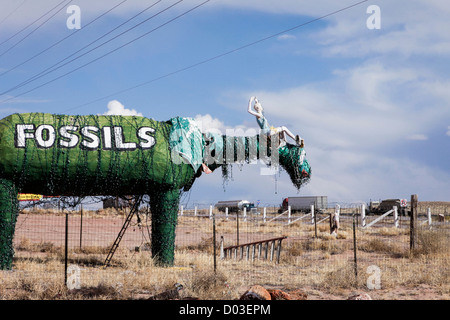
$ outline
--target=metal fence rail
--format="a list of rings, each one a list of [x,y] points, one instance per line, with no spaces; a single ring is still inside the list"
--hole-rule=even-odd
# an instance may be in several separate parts
[[[278,237],[274,238],[251,242],[239,245],[223,247],[223,237],[221,243],[221,258],[223,259],[235,257],[233,258],[238,259],[238,251],[239,253],[239,259],[243,260],[244,256],[244,250],[245,252],[246,260],[252,259],[251,260],[264,258],[262,259],[267,260],[269,257],[269,243],[270,245],[270,261],[273,261],[275,253],[276,251],[276,262],[279,264],[280,260],[282,241],[288,237]]]

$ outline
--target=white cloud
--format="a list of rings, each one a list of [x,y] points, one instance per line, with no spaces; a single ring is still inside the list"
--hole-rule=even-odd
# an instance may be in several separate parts
[[[279,40],[285,40],[296,39],[296,36],[289,34],[283,34],[279,36],[276,38]]]
[[[409,140],[424,141],[429,139],[428,138],[426,135],[422,134],[413,134],[407,137],[408,141]]]
[[[316,16],[317,15],[323,15],[350,5],[355,3],[355,1],[348,0],[344,1],[344,0],[338,2],[331,0],[324,0],[312,2],[308,0],[281,0],[277,1],[269,0],[248,0],[244,1],[238,0],[218,0],[210,5],[220,8],[222,7],[254,10],[275,14],[292,14]]]
[[[381,10],[381,30],[370,30],[366,28],[366,19],[370,16],[362,10],[350,10],[344,14],[337,15],[330,17],[331,23],[323,30],[313,35],[318,38],[324,46],[324,55],[337,55],[349,57],[364,57],[376,54],[393,54],[408,57],[414,55],[444,55],[450,53],[450,35],[447,31],[450,27],[448,16],[450,12],[450,5],[437,1],[413,0],[409,1],[393,1],[377,3]],[[369,5],[362,4],[363,9]]]
[[[278,91],[267,91],[253,92],[261,101],[270,124],[275,126],[284,125],[305,139],[307,155],[313,170],[313,177],[301,194],[325,194],[337,199],[357,199],[393,197],[399,196],[406,197],[413,193],[420,192],[424,197],[437,199],[445,197],[443,190],[450,188],[448,180],[450,173],[425,165],[422,158],[409,158],[394,151],[400,145],[404,144],[406,139],[420,141],[424,141],[441,126],[442,119],[450,118],[450,109],[445,107],[450,101],[447,93],[444,89],[447,80],[435,76],[431,70],[424,72],[419,68],[387,67],[385,61],[381,59],[377,61],[368,61],[349,69],[336,71],[330,79]],[[446,134],[450,136],[450,125]],[[243,96],[251,96],[247,93]]]
[[[142,113],[138,112],[134,109],[126,109],[120,102],[116,100],[112,100],[107,104],[108,111],[103,114],[106,115],[113,115],[134,116],[143,116]]]
[[[244,1],[228,0],[212,1],[198,10],[207,10],[213,8],[219,10],[224,8],[239,9],[245,9],[278,14],[282,13],[295,14],[316,14],[320,12],[326,12],[331,8],[336,9],[341,6],[336,4],[331,0],[321,1],[322,3],[316,4],[307,0],[281,0],[277,1],[267,0],[248,0]],[[13,14],[1,27],[0,32],[5,30],[9,32],[14,29],[23,28],[38,17],[42,16],[57,5],[54,0],[41,0],[39,1],[28,1]],[[100,1],[78,0],[76,4],[81,8],[81,14],[82,28],[84,23],[88,22],[115,6],[109,1]],[[150,5],[147,1],[128,1],[111,11],[108,15],[111,16],[128,17],[146,8]],[[51,12],[51,15],[61,8],[60,12],[46,23],[44,27],[59,26],[66,29],[66,21],[69,16],[66,12],[68,5],[62,8],[60,6]],[[203,0],[192,0],[188,1],[184,1],[172,8],[169,12],[176,14],[186,11],[203,2]],[[6,14],[12,12],[17,6],[17,1],[4,0],[0,0],[0,4],[1,12]],[[155,5],[153,11],[147,11],[148,15],[165,8],[169,5],[164,2]],[[40,22],[51,16],[47,15],[38,21]],[[348,0],[348,4],[352,1]]]
[[[249,129],[248,126],[242,125],[238,125],[233,127],[225,125],[222,121],[217,118],[213,118],[210,114],[202,115],[198,114],[193,118],[203,133],[204,132],[211,131],[213,132],[235,136],[246,135],[254,135],[258,133],[252,128]]]
[[[349,151],[323,149],[319,146],[314,145],[307,148],[309,160],[312,166],[313,172],[311,181],[300,189],[299,193],[292,185],[285,171],[275,176],[261,175],[260,166],[251,164],[240,166],[234,165],[232,172],[232,179],[225,187],[219,169],[212,174],[202,176],[197,182],[190,195],[191,199],[203,200],[209,204],[213,204],[219,200],[234,199],[247,199],[251,201],[261,200],[261,205],[280,205],[283,197],[294,196],[327,195],[329,202],[337,202],[345,205],[354,204],[358,198],[367,201],[371,199],[383,199],[395,197],[408,198],[413,194],[418,194],[420,199],[427,200],[439,200],[446,199],[450,184],[450,173],[424,166],[410,159],[390,157],[376,151],[362,154],[359,150]]]
[[[212,129],[222,131],[220,132],[225,132],[226,128],[227,128],[224,123],[220,120],[216,118],[214,118],[209,114],[203,115],[197,114],[194,119],[198,126],[201,128],[202,132],[205,132]]]
[[[343,201],[351,201],[355,199],[379,199],[395,197],[406,198],[415,193],[419,194],[423,198],[435,200],[447,198],[446,191],[450,186],[450,173],[421,164],[414,159],[405,158],[400,155],[392,156],[387,155],[375,149],[371,152],[360,152],[360,150],[321,150],[316,147],[308,149],[313,172],[313,176],[310,183],[305,191],[312,190],[311,194],[324,194]]]
[[[443,65],[434,61],[434,57],[441,59],[450,53],[450,21],[448,17],[450,6],[440,1],[411,0],[407,1],[383,1],[376,3],[381,9],[381,30],[369,30],[366,26],[368,3],[327,18],[325,28],[311,30],[310,39],[320,43],[323,55],[327,57],[358,57],[346,70],[337,69],[332,77],[321,82],[287,88],[278,91],[264,90],[239,94],[239,98],[257,95],[264,107],[265,113],[271,125],[284,125],[305,139],[307,154],[313,169],[313,178],[301,193],[306,194],[324,194],[339,199],[358,199],[396,197],[407,197],[416,192],[423,198],[438,200],[446,197],[445,190],[450,189],[450,173],[427,164],[422,157],[415,158],[395,152],[401,144],[413,143],[404,140],[427,141],[442,125],[442,121],[450,117],[450,101],[448,73]],[[220,5],[276,13],[287,13],[319,16],[352,3],[320,1],[314,3],[301,1],[228,1],[219,1]],[[287,186],[283,194],[289,193],[291,189]],[[429,147],[434,148],[433,141],[428,141]],[[289,35],[296,36],[298,32],[290,32]],[[446,133],[450,137],[450,125]],[[289,184],[287,179],[283,179],[283,183]],[[298,46],[305,45],[299,41]]]
[[[450,104],[450,97],[442,90],[435,90],[441,82],[431,73],[425,76],[421,69],[397,67],[386,68],[381,62],[369,62],[344,71],[338,71],[327,81],[312,83],[275,92],[271,91],[253,92],[261,101],[270,124],[274,126],[286,125],[294,134],[300,134],[306,141],[332,148],[359,148],[367,146],[382,147],[387,143],[392,144],[401,143],[406,137],[424,140],[441,125],[440,121],[450,117],[450,109],[442,106]],[[444,79],[441,83],[447,83]]]

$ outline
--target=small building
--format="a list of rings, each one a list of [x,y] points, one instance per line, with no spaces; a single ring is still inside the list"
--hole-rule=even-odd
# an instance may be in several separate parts
[[[113,197],[107,198],[103,200],[103,209],[112,208],[119,209],[123,209],[129,207],[129,202],[126,200],[117,196],[118,197]]]

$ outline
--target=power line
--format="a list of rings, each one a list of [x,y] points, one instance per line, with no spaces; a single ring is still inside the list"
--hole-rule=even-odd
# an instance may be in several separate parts
[[[61,65],[65,61],[82,51],[101,39],[107,36],[124,25],[136,18],[140,15],[152,8],[163,0],[159,0],[154,3],[148,6],[132,17],[128,19],[111,30],[76,51],[68,56],[49,67],[38,73],[26,80],[7,90],[0,93],[0,95],[3,95],[26,85],[53,72],[74,61],[82,57],[104,45],[107,43],[128,32],[145,22],[151,19],[160,14],[164,11],[183,1],[181,0],[162,11],[146,19],[140,23],[134,26],[118,35],[98,46]]]
[[[69,2],[63,4],[63,6],[48,18],[39,25],[24,37],[8,49],[1,54],[0,53],[0,57],[1,57],[7,53],[21,43],[32,34],[39,29],[46,23],[62,10],[65,6],[71,2],[73,1],[71,0],[67,1]]]
[[[24,5],[26,1],[27,1],[29,0],[25,0],[20,4],[18,5],[20,6],[18,6],[0,21],[0,25],[2,24],[19,9]]]
[[[150,84],[163,79],[199,66],[210,62],[247,48],[268,40],[279,36],[286,33],[300,28],[318,21],[337,14],[357,6],[369,0],[364,0],[332,12],[317,18],[310,20],[306,22],[284,30],[271,35],[249,43],[234,49],[215,56],[201,61],[188,66],[166,74],[141,83],[131,87],[129,87],[102,97],[66,110],[65,112],[83,107],[105,99],[107,99],[113,96],[119,95],[124,93]]]
[[[32,22],[25,27],[20,30],[11,36],[7,39],[0,43],[0,45],[1,45],[7,42],[16,36],[21,33],[35,23],[40,20],[51,12],[59,6],[64,2],[67,0],[63,0],[54,7],[42,15],[37,19]]]
[[[7,70],[0,74],[0,77],[14,70],[32,60],[51,49],[66,40],[74,35],[78,32],[82,30],[84,30],[90,25],[104,16],[124,3],[129,0],[124,0],[118,4],[114,6],[110,9],[97,17],[88,23],[83,26],[83,29],[77,29],[73,32],[72,32],[67,36],[60,40],[56,42],[52,45],[40,52],[31,57],[19,64],[10,69]]]
[[[229,55],[255,45],[289,32],[303,27],[318,21],[337,14],[357,6],[368,1],[369,0],[363,0],[348,6],[305,22],[295,26],[257,40],[220,54],[198,62],[188,66],[138,84],[91,101],[66,110],[64,111],[68,111],[83,107],[110,97],[124,93],[177,74],[194,68]],[[129,43],[128,43],[98,58],[67,73],[19,95],[15,97],[11,97],[0,102],[1,104],[33,91],[41,87],[57,80],[79,69],[96,61],[113,52],[118,50]],[[211,0],[208,0],[192,9],[141,36],[129,42],[132,42],[159,28],[184,15]]]
[[[126,43],[106,53],[101,56],[94,59],[76,68],[42,84],[33,88],[14,97],[11,97],[0,102],[0,104],[11,100],[28,93],[40,88],[51,83],[60,79],[72,73],[93,63],[107,56],[112,53],[117,51],[122,48],[123,48],[140,39],[178,19],[198,8],[202,6],[211,1],[212,0],[207,0],[192,8],[162,24],[157,27]],[[174,4],[164,9],[160,13],[167,10],[184,0],[180,0]]]

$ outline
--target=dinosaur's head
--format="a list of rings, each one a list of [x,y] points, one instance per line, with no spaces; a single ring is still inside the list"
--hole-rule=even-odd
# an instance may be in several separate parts
[[[289,175],[292,182],[298,189],[305,184],[309,182],[311,175],[311,168],[305,156],[305,152],[304,148],[294,145],[288,143],[279,149],[279,160],[280,164],[283,168]]]

